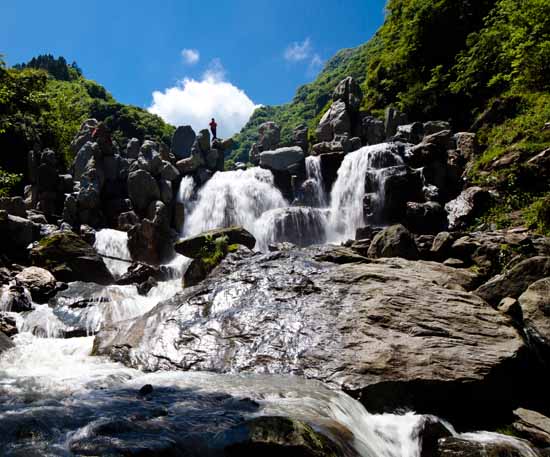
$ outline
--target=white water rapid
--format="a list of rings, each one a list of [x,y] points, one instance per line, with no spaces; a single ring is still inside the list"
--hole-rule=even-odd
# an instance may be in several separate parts
[[[400,165],[404,162],[394,150],[391,144],[384,143],[376,145],[367,146],[346,155],[338,171],[338,175],[331,192],[331,203],[329,220],[327,228],[327,237],[330,242],[337,242],[355,238],[355,233],[358,228],[365,225],[364,202],[365,192],[370,193],[371,200],[375,209],[380,210],[384,204],[384,183],[386,171],[389,167]]]
[[[218,172],[200,189],[190,214],[186,216],[183,232],[184,236],[194,235],[209,229],[239,225],[244,227],[259,239],[262,233],[261,216],[267,211],[288,206],[280,191],[274,185],[274,179],[270,171],[259,168],[251,168],[246,170]]]
[[[100,255],[108,256],[103,258],[106,265],[115,278],[122,276],[127,270],[131,260],[131,256],[127,246],[128,237],[126,232],[110,229],[104,229],[97,232],[95,236],[95,242],[94,246]],[[127,260],[123,261],[115,260],[109,257]]]
[[[325,191],[323,178],[321,168],[321,163],[320,156],[308,156],[305,161],[307,178],[312,188],[315,206],[322,208],[324,208],[328,206],[326,191]]]

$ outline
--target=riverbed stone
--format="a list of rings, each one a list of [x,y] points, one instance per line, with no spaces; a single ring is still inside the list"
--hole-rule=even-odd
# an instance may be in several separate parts
[[[48,270],[38,267],[31,266],[26,268],[17,274],[15,278],[17,282],[25,287],[29,290],[34,301],[38,303],[43,303],[45,302],[56,293],[56,285],[57,283],[55,278]]]
[[[216,229],[203,232],[201,234],[180,240],[174,246],[175,251],[180,254],[190,258],[196,258],[200,257],[202,249],[209,240],[213,241],[218,238],[223,237],[227,237],[229,245],[234,244],[239,244],[245,246],[250,249],[254,248],[256,241],[253,235],[242,227],[236,226],[231,227]]]
[[[462,275],[462,271],[435,263],[394,258],[342,265],[313,260],[325,247],[260,254],[230,254],[204,281],[163,303],[145,316],[104,329],[96,339],[95,354],[106,354],[129,365],[151,370],[164,369],[286,374],[293,374],[317,379],[344,390],[362,401],[371,413],[410,407],[416,411],[440,414],[451,420],[481,420],[498,417],[523,395],[531,393],[528,388],[511,398],[509,390],[527,376],[518,370],[525,348],[523,341],[507,319],[473,294],[453,289],[453,275]]]
[[[287,170],[288,167],[305,159],[304,151],[298,146],[294,146],[292,147],[285,147],[269,151],[265,151],[260,154],[260,166],[272,170],[282,171]]]
[[[65,282],[77,281],[94,282],[100,284],[109,284],[113,283],[113,278],[102,259],[94,248],[72,231],[63,231],[54,233],[45,237],[31,249],[31,259],[34,265],[46,268],[54,275],[57,280]]]
[[[401,257],[411,260],[415,260],[419,258],[419,253],[413,235],[403,225],[399,224],[389,227],[376,234],[372,241],[368,251],[368,256],[372,258],[391,257]]]

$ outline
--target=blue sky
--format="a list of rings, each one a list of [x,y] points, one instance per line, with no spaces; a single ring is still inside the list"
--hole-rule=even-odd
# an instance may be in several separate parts
[[[195,0],[165,1],[91,0],[87,2],[71,0],[1,0],[0,7],[1,26],[0,31],[0,49],[9,65],[29,60],[32,56],[43,53],[62,55],[69,61],[76,60],[87,76],[103,85],[120,101],[151,109],[172,123],[201,123],[211,113],[220,117],[222,130],[235,130],[258,104],[278,104],[290,101],[297,87],[314,79],[324,62],[340,49],[356,46],[368,40],[383,21],[384,0],[251,0],[215,1]],[[224,103],[225,111],[217,108]]]

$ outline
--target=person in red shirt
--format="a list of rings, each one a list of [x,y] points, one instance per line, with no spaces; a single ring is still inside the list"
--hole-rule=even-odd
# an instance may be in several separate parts
[[[210,123],[209,124],[211,132],[213,136],[213,139],[217,139],[217,123],[216,123],[214,118],[212,118]]]

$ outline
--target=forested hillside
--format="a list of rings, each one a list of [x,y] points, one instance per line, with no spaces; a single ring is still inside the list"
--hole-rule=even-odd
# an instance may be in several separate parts
[[[527,218],[536,219],[548,189],[545,181],[526,174],[522,162],[550,147],[550,38],[550,3],[546,0],[389,0],[384,24],[369,42],[354,49],[342,51],[329,61],[315,82],[299,88],[292,102],[286,105],[259,108],[236,138],[237,147],[233,154],[235,160],[247,160],[249,146],[257,139],[257,126],[267,120],[273,120],[281,126],[283,143],[288,142],[293,128],[302,123],[307,123],[311,138],[318,120],[328,106],[329,94],[344,75],[351,75],[360,82],[364,93],[363,110],[382,117],[385,107],[393,106],[409,114],[409,118],[420,121],[434,119],[449,120],[455,130],[471,129],[477,132],[481,152],[469,177],[475,183],[492,185],[502,193],[499,204],[490,211],[489,219],[505,226],[518,210]],[[495,168],[491,164],[503,155],[514,156],[506,164]]]
[[[53,149],[62,156],[67,165],[73,160],[69,146],[84,119],[94,117],[105,122],[112,132],[112,136],[120,146],[124,146],[128,138],[136,137],[142,140],[146,137],[157,138],[169,144],[174,129],[160,118],[140,108],[119,103],[100,84],[85,78],[76,63],[68,64],[63,57],[55,58],[50,55],[37,56],[27,63],[8,68],[0,59],[0,192],[6,192],[26,170],[26,152],[34,147]]]

